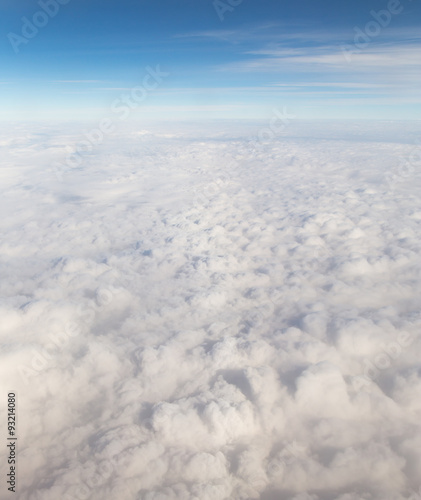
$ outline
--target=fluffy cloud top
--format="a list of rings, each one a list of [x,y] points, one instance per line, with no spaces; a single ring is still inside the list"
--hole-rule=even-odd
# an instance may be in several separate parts
[[[292,124],[280,135],[269,137],[257,123],[222,128],[193,126],[123,130],[83,157],[79,165],[58,172],[55,164],[65,162],[68,147],[82,139],[78,129],[61,127],[2,131],[2,207],[6,216],[1,221],[1,383],[3,397],[15,390],[18,400],[18,499],[23,500],[194,500],[253,499],[272,500],[421,500],[421,392],[420,338],[421,250],[420,151],[414,140],[418,131],[414,124]],[[7,462],[3,446],[0,467],[4,478]]]

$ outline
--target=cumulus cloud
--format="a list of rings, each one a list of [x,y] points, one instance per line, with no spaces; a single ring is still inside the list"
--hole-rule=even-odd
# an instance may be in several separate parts
[[[18,499],[23,500],[104,500],[241,499],[348,500],[421,499],[420,392],[421,384],[420,345],[420,179],[415,151],[417,130],[415,124],[351,123],[344,125],[293,123],[279,136],[257,141],[264,124],[151,126],[123,129],[58,179],[53,165],[82,137],[76,125],[2,131],[2,206],[10,216],[1,220],[2,281],[0,377],[3,397],[15,390],[18,400]],[[6,456],[3,448],[0,468],[6,474]],[[397,168],[410,160],[412,169]]]

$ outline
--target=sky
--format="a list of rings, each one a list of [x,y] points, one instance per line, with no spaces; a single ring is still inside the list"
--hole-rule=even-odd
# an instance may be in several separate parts
[[[88,0],[55,0],[23,1],[1,0],[0,41],[0,106],[4,120],[79,119],[97,120],[109,116],[165,120],[202,119],[262,119],[272,116],[274,109],[285,109],[297,118],[372,119],[419,119],[421,109],[420,76],[421,5],[417,0],[329,1],[301,0],[289,3],[270,0]]]

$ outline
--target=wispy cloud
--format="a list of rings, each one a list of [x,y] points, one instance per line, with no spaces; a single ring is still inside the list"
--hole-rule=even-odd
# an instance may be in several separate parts
[[[411,45],[406,44],[399,46],[387,44],[361,50],[356,49],[352,56],[352,65],[344,56],[341,47],[337,45],[288,49],[264,49],[243,52],[247,54],[260,56],[241,61],[218,66],[221,71],[253,71],[257,69],[270,72],[278,72],[286,65],[294,66],[294,70],[312,70],[311,66],[324,67],[324,69],[332,68],[356,71],[369,67],[384,67],[392,70],[397,66],[421,67],[420,46],[415,44]]]
[[[270,84],[274,87],[291,88],[307,88],[309,87],[314,88],[318,87],[325,88],[329,88],[333,87],[338,88],[361,89],[377,89],[380,87],[389,87],[389,84],[376,84],[366,83],[344,82],[291,82],[289,83],[276,83]]]
[[[273,48],[280,47],[293,41],[299,42],[299,46],[310,46],[317,44],[352,43],[354,35],[353,25],[346,29],[336,29],[327,30],[318,29],[308,23],[301,22],[299,23],[275,23],[250,26],[228,30],[201,30],[177,34],[173,38],[191,38],[207,40],[211,39],[228,41],[233,42],[257,43],[266,44],[266,48],[257,49],[255,53]],[[382,34],[381,39],[401,43],[405,41],[420,41],[420,31],[418,27],[407,27],[404,29],[392,27],[388,27],[386,32]]]
[[[344,78],[351,83],[346,86],[350,89],[386,89],[385,84],[391,92],[409,90],[412,95],[419,95],[419,84],[421,72],[420,46],[414,43],[397,45],[388,43],[365,48],[361,51],[357,50],[353,53],[351,63],[345,56],[340,46],[322,46],[310,48],[278,49],[273,49],[248,52],[249,55],[256,56],[242,61],[237,61],[221,65],[215,70],[226,73],[257,73],[276,76],[281,80],[275,85],[287,87],[309,86],[313,87],[344,86],[336,83]],[[287,81],[282,81],[286,75],[292,75],[296,77],[296,82],[292,85]],[[315,77],[320,78],[321,74],[326,81],[313,83],[308,81]]]
[[[329,91],[330,95],[339,94],[370,95],[374,98],[389,94],[395,96],[400,92],[405,92],[406,98],[419,95],[418,85],[421,75],[421,60],[420,56],[421,38],[419,29],[409,27],[405,28],[391,27],[377,38],[371,40],[367,46],[359,48],[353,44],[354,30],[352,26],[348,29],[317,30],[308,25],[281,25],[273,24],[269,26],[257,26],[231,30],[208,30],[181,34],[181,38],[193,38],[207,40],[223,41],[237,45],[237,56],[235,60],[214,66],[213,71],[233,77],[248,73],[255,83],[260,79],[261,85],[255,91],[274,92],[273,88],[281,89],[285,93],[304,93],[306,89],[317,95]],[[345,46],[352,51],[351,57],[347,57]],[[247,91],[244,87],[236,91]]]
[[[50,83],[59,84],[69,84],[67,83],[82,84],[100,83],[104,83],[104,81],[102,80],[54,80]]]
[[[225,40],[229,40],[239,35],[239,31],[235,30],[203,30],[205,31],[200,31],[185,33],[176,34],[173,38],[211,38]]]

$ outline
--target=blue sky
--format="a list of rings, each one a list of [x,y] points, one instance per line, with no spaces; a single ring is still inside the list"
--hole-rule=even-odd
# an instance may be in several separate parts
[[[421,108],[421,43],[421,8],[419,0],[337,0],[284,2],[272,0],[75,0],[38,0],[2,0],[0,25],[1,33],[0,55],[1,59],[0,100],[3,119],[98,119],[126,106],[119,102],[137,88],[137,96],[144,96],[131,107],[129,116],[162,119],[267,118],[276,107],[302,118],[348,118],[419,119]],[[140,90],[149,71],[148,67],[166,74],[152,88]],[[50,5],[49,15],[41,7],[44,2]]]

